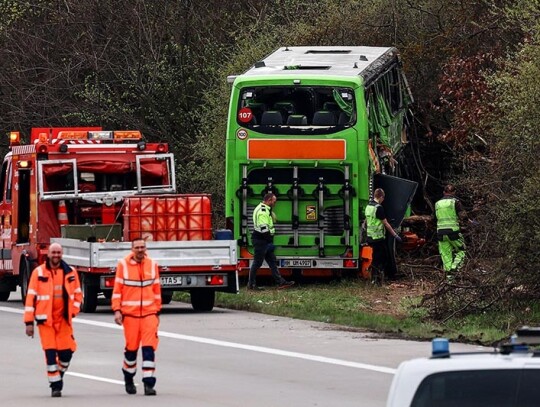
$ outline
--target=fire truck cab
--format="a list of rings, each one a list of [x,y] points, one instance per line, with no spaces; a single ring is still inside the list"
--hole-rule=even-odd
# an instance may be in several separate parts
[[[10,133],[11,150],[4,159],[0,176],[0,301],[6,301],[19,285],[24,300],[32,270],[46,259],[48,247],[52,241],[59,241],[64,247],[64,259],[79,271],[85,297],[82,309],[88,313],[96,309],[98,292],[110,296],[116,262],[130,251],[129,241],[136,236],[146,238],[149,254],[160,264],[162,277],[174,272],[180,273],[162,281],[171,282],[163,291],[164,302],[169,302],[175,289],[191,289],[193,308],[212,310],[215,290],[237,292],[236,263],[236,252],[226,240],[205,259],[197,258],[194,264],[176,264],[174,259],[182,256],[178,253],[197,249],[198,254],[202,243],[187,240],[212,240],[212,232],[207,223],[203,233],[201,225],[195,233],[188,233],[184,228],[194,227],[178,221],[190,207],[186,202],[194,202],[194,198],[176,195],[174,159],[166,143],[146,143],[139,131],[105,131],[99,127],[78,127],[74,128],[32,128],[29,144],[21,145],[19,132]],[[199,279],[194,275],[185,274],[195,269],[199,273],[221,272],[221,278]],[[197,207],[203,207],[208,197],[196,196]],[[209,203],[204,216],[210,219]],[[173,229],[173,235],[158,232]],[[159,212],[156,207],[166,208],[167,213]],[[169,241],[165,249],[159,240]],[[211,281],[210,287],[204,281]],[[211,292],[202,289],[212,288]]]

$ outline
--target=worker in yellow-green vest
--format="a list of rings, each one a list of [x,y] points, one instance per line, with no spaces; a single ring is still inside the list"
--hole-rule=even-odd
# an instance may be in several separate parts
[[[386,238],[386,230],[394,238],[401,243],[401,237],[393,230],[392,226],[388,223],[384,209],[382,205],[386,194],[382,188],[376,188],[373,194],[373,200],[369,202],[365,209],[365,226],[367,234],[367,241],[372,250],[371,278],[372,282],[381,284],[385,279],[395,277],[387,275],[388,265],[388,254]]]
[[[459,220],[466,218],[466,214],[460,202],[455,196],[456,190],[453,185],[445,185],[443,193],[443,197],[435,205],[435,213],[437,221],[437,232],[439,252],[441,256],[445,273],[448,280],[452,280],[456,272],[463,264],[465,257],[465,244],[463,236],[460,230]]]
[[[257,290],[256,279],[257,270],[261,267],[265,260],[279,289],[280,288],[286,288],[294,285],[294,281],[286,281],[281,275],[278,269],[273,241],[275,232],[274,221],[275,216],[272,210],[278,198],[272,193],[265,193],[263,200],[255,209],[253,213],[253,219],[254,229],[252,235],[252,242],[254,250],[254,255],[253,262],[250,268],[247,288],[250,290]]]

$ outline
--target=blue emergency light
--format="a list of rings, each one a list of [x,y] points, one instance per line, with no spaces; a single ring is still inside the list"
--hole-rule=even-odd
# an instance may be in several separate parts
[[[432,356],[435,357],[441,357],[448,356],[449,354],[449,340],[446,338],[436,338],[432,340]]]

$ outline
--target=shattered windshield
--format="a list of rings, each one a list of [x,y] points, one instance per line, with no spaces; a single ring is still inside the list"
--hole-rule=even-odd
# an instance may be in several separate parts
[[[342,130],[345,127],[353,125],[356,120],[356,107],[354,101],[354,91],[350,88],[345,88],[326,86],[311,87],[303,86],[270,86],[248,88],[242,89],[237,114],[237,121],[239,125],[250,128],[262,133],[307,134],[327,134]]]

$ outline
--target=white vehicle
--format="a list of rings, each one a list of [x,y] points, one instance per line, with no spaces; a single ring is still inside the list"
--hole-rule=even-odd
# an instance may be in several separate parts
[[[532,328],[524,327],[511,337],[511,342],[489,351],[450,353],[448,340],[442,338],[434,339],[432,343],[432,356],[403,362],[399,367],[392,383],[386,407],[540,407],[540,350],[531,350],[530,345],[540,345],[540,328]]]

